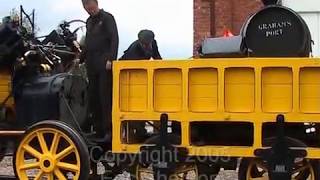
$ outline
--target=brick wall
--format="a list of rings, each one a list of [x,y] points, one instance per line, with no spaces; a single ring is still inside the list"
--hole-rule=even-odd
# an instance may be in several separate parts
[[[232,33],[238,35],[243,24],[250,14],[254,13],[261,8],[262,4],[260,0],[194,0],[194,55],[197,55],[197,50],[201,43],[204,38],[211,37],[215,37],[222,36],[224,31],[226,28],[230,29]]]

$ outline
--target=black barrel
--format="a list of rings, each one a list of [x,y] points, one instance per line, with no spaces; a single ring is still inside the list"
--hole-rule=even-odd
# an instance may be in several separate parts
[[[279,2],[279,0],[262,0],[262,2],[265,6],[278,4]]]
[[[60,120],[65,122],[74,124],[76,120],[80,126],[85,123],[87,110],[87,83],[82,77],[68,74],[58,74],[51,76],[46,76],[30,78],[20,85],[17,85],[14,90],[14,94],[17,117],[17,128],[25,128],[40,121],[47,120]]]
[[[311,50],[311,43],[312,43],[310,31],[307,25],[300,15],[294,11],[288,8],[281,6],[276,5],[272,5],[264,8],[249,18],[247,22],[244,25],[241,33],[244,39],[245,46],[248,50],[248,54],[253,57],[309,57]]]

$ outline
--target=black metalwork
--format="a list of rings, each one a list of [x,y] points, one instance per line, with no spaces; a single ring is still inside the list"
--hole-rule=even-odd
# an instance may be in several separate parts
[[[179,162],[184,162],[187,156],[188,152],[186,148],[180,147],[174,147],[170,142],[168,138],[168,121],[169,119],[167,114],[161,114],[160,121],[161,122],[160,126],[160,130],[159,137],[156,141],[156,144],[151,146],[142,146],[140,149],[140,165],[146,167],[152,165],[154,173],[154,178],[158,180],[165,180],[169,179],[170,174],[174,173],[176,166]]]
[[[262,0],[262,3],[266,6],[270,5],[274,5],[280,3],[280,0]]]
[[[309,57],[312,52],[312,40],[310,31],[308,26],[302,17],[298,13],[291,9],[280,5],[280,0],[262,0],[265,6],[260,10],[247,19],[243,25],[239,36],[228,37],[208,38],[203,41],[200,52],[200,57],[205,58],[243,57],[247,56],[252,57]]]
[[[23,15],[25,15],[25,16],[29,22],[32,28],[32,35],[36,34],[35,33],[35,10],[32,10],[32,11],[31,15],[28,15],[25,11],[22,5],[20,7],[20,26],[23,26]]]
[[[271,148],[265,149],[258,149],[254,152],[256,156],[262,159],[267,162],[269,178],[271,180],[291,180],[293,165],[294,167],[294,160],[297,158],[302,158],[306,157],[307,153],[306,149],[300,148],[293,148],[289,146],[288,141],[288,137],[285,136],[285,119],[284,115],[277,115],[277,135],[276,139]]]

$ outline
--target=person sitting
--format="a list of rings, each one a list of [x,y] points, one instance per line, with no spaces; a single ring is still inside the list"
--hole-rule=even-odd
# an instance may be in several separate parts
[[[143,30],[138,33],[138,40],[137,40],[130,45],[128,49],[124,52],[124,55],[118,60],[141,60],[158,59],[162,59],[161,55],[160,55],[154,33],[152,31],[148,30]]]

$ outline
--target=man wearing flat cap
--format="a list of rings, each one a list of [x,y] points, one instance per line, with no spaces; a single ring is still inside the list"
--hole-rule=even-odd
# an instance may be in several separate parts
[[[153,59],[162,59],[160,54],[158,50],[157,42],[156,42],[154,33],[152,31],[148,30],[143,30],[138,33],[138,40],[137,40],[130,45],[128,49],[124,52],[124,55],[119,59],[122,60],[148,60],[152,58]]]
[[[85,61],[86,65],[89,82],[89,114],[95,129],[98,138],[107,140],[111,140],[112,108],[112,62],[117,59],[117,56],[119,40],[117,26],[114,17],[109,13],[99,8],[97,0],[82,0],[84,8],[90,16],[87,20],[87,30],[83,52],[81,58]]]

